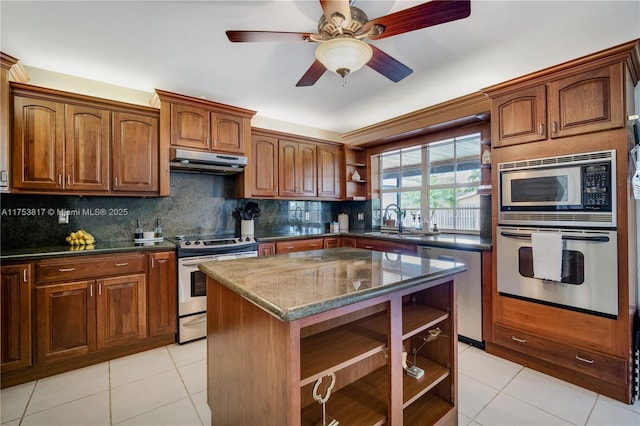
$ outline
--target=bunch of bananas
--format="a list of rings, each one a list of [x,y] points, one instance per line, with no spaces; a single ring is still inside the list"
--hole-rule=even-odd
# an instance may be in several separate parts
[[[67,236],[65,240],[69,245],[74,246],[78,246],[88,248],[92,248],[95,243],[95,238],[89,233],[81,229],[75,232],[72,232]]]

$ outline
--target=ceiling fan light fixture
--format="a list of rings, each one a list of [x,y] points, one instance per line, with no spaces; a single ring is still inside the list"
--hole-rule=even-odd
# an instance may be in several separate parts
[[[317,47],[315,54],[317,60],[325,66],[325,68],[343,77],[356,71],[369,62],[372,56],[373,52],[370,46],[366,43],[358,39],[346,37],[342,37],[329,40],[322,43]]]

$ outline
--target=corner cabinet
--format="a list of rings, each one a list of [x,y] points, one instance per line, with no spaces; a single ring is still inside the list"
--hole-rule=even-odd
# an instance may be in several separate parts
[[[268,418],[272,424],[315,425],[322,421],[322,407],[313,397],[325,395],[333,373],[336,380],[326,406],[326,414],[344,425],[457,424],[457,365],[455,303],[453,285],[449,278],[425,284],[289,322],[283,322],[209,278],[208,287],[215,297],[208,298],[208,310],[219,312],[215,320],[208,323],[209,373],[208,401],[214,417],[222,424],[252,424]],[[425,371],[419,380],[408,376],[403,369],[403,349],[411,355],[416,349],[415,365]],[[218,327],[230,327],[236,324],[244,324],[237,339],[220,332]],[[319,268],[317,280],[332,272],[329,265]],[[241,349],[244,341],[252,341],[252,352]],[[220,385],[226,379],[235,382],[233,389]],[[409,358],[409,367],[415,360],[412,354]],[[238,354],[229,358],[228,353]]]
[[[348,200],[365,200],[370,198],[370,190],[367,181],[369,175],[367,166],[368,158],[367,151],[361,148],[357,148],[345,147],[344,158],[345,156],[345,198]]]
[[[32,280],[32,265],[28,263],[21,264],[3,265],[0,271],[0,310],[2,314],[0,325],[0,368],[2,373],[30,366],[32,365],[32,347],[31,343],[32,333],[32,324],[31,320],[32,310],[31,306]]]
[[[623,128],[626,120],[625,89],[628,69],[625,63],[630,50],[636,46],[634,42],[601,52],[536,73],[484,89],[485,93],[492,99],[491,120],[492,146],[496,148],[518,144],[541,141],[614,129]]]
[[[159,166],[158,111],[152,108],[143,107],[15,83],[11,83],[11,92],[13,104],[12,178],[11,191],[23,193],[51,193],[85,195],[130,195],[155,196],[160,195],[159,182],[169,177],[161,175]]]

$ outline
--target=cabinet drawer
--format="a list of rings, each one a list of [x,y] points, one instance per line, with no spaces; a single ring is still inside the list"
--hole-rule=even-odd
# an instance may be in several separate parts
[[[556,364],[599,379],[619,383],[628,383],[629,377],[627,361],[621,358],[581,349],[565,345],[528,333],[495,324],[494,329],[494,338],[496,344],[521,352],[533,357]]]
[[[276,251],[278,254],[296,252],[302,251],[323,249],[323,238],[318,238],[316,239],[294,240],[289,241],[277,242],[276,245]]]
[[[139,272],[145,272],[145,253],[133,253],[124,255],[108,255],[88,256],[60,259],[61,258],[40,260],[37,264],[37,283],[44,283],[82,279]]]

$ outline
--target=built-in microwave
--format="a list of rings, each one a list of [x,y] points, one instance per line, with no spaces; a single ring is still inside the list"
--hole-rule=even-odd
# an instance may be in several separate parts
[[[498,223],[509,225],[603,227],[616,228],[616,161],[615,150],[595,152],[502,163],[498,163],[499,181],[499,202]]]

